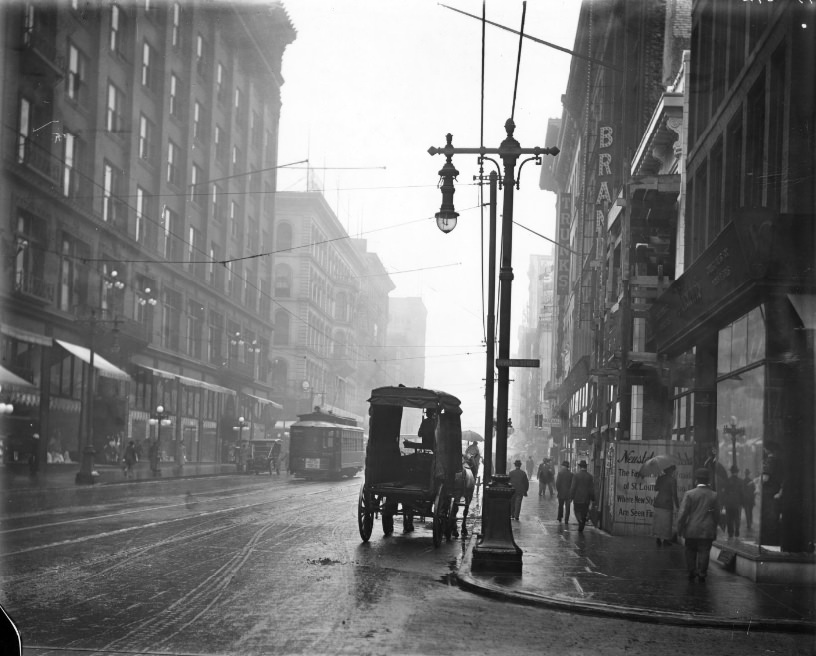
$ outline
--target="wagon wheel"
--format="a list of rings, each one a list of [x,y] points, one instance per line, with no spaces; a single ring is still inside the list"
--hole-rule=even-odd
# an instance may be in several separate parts
[[[444,485],[440,485],[434,502],[433,519],[433,531],[432,529],[434,547],[438,547],[441,543],[448,521],[448,512],[449,498],[445,495]]]
[[[374,520],[374,503],[370,493],[366,491],[364,483],[360,491],[358,505],[358,526],[361,539],[366,543],[370,538],[372,533]]]

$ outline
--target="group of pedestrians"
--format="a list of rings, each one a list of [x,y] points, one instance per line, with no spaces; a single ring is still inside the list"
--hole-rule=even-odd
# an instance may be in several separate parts
[[[550,460],[545,458],[539,466],[537,474],[539,485],[539,497],[545,497],[548,489],[551,499],[555,490],[558,501],[558,521],[569,523],[571,504],[574,510],[579,532],[583,532],[591,510],[595,502],[594,480],[587,470],[587,462],[583,460],[578,463],[578,472],[572,473],[568,461],[562,462],[559,472],[555,475]],[[529,487],[529,474],[521,469],[522,463],[518,458],[514,463],[515,468],[509,474],[510,484],[514,491],[511,501],[511,519],[516,521],[520,520],[520,511],[523,497],[527,495]],[[528,472],[532,469],[528,466]]]

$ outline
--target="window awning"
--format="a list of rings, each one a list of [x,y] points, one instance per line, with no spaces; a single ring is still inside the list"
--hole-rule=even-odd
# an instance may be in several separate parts
[[[284,407],[280,404],[275,402],[269,399],[258,396],[248,393],[243,393],[244,395],[256,400],[261,403],[272,406],[274,408],[279,410]]]
[[[111,363],[95,351],[93,361],[93,365],[98,371],[100,375],[111,378],[127,381],[131,380],[129,375]],[[70,353],[85,362],[90,364],[91,356],[90,349],[61,340],[55,339],[54,341]]]
[[[192,378],[179,374],[166,371],[156,368],[141,364],[136,364],[141,368],[150,371],[155,375],[163,378],[173,380],[177,379],[183,384],[222,393],[233,395],[237,394],[234,390],[212,383]]]
[[[800,294],[787,294],[788,298],[791,302],[803,323],[803,327],[807,330],[812,330],[816,329],[816,295]]]
[[[0,365],[0,385],[5,386],[12,386],[27,389],[35,388],[34,385],[11,371]]]
[[[10,337],[26,342],[43,346],[52,346],[52,338],[47,336],[36,333],[4,323],[0,322],[0,332]]]

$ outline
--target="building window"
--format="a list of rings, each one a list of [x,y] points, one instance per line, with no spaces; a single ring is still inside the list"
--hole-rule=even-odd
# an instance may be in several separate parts
[[[180,43],[181,5],[175,1],[172,8],[172,20],[171,43],[174,48],[178,47]]]
[[[224,363],[224,315],[210,311],[210,323],[207,338],[207,342],[208,358],[211,363],[221,365]]]
[[[236,122],[239,126],[244,125],[245,121],[243,110],[243,99],[241,89],[236,87],[235,92],[235,108],[234,106]]]
[[[79,141],[75,135],[65,130],[63,136],[62,189],[63,195],[67,197],[76,196],[79,186],[79,177],[77,169]]]
[[[173,350],[178,351],[180,344],[181,294],[175,290],[165,289],[162,310],[162,343],[163,347]]]
[[[279,223],[277,230],[277,242],[276,246],[277,250],[290,250],[292,247],[292,228],[290,223]]]
[[[222,213],[223,213],[221,193],[217,183],[213,183],[212,186],[211,202],[212,208],[212,218],[217,221],[222,221],[223,218]]]
[[[146,40],[143,44],[143,57],[141,73],[141,82],[143,86],[151,90],[155,90],[157,81],[156,58],[155,52]]]
[[[188,232],[187,261],[191,263],[189,266],[198,278],[203,270],[203,263],[201,257],[203,250],[203,241],[202,234],[197,228],[190,226]]]
[[[215,144],[216,157],[218,160],[223,162],[227,153],[227,146],[223,131],[220,126],[216,125],[214,138]]]
[[[292,274],[291,267],[285,264],[278,264],[275,269],[275,296],[282,298],[290,297],[292,292],[291,288],[292,284]]]
[[[287,311],[282,309],[275,312],[274,321],[273,344],[277,346],[284,346],[289,344],[290,317]]]
[[[219,102],[223,102],[225,100],[224,79],[224,69],[222,64],[218,61],[216,68],[216,97]]]
[[[75,102],[80,103],[84,101],[84,81],[86,77],[87,64],[85,55],[73,44],[69,44],[68,63],[68,73],[66,83],[66,93],[69,99]]]
[[[187,321],[187,354],[197,359],[201,359],[202,349],[202,331],[204,315],[204,308],[196,301],[188,300]]]
[[[230,208],[229,219],[231,234],[234,238],[238,236],[239,232],[238,209],[236,201],[230,201]]]
[[[147,211],[146,206],[147,201],[145,191],[142,187],[137,186],[136,190],[135,213],[134,238],[138,243],[144,243],[146,227],[145,223],[146,211]]]
[[[169,97],[169,111],[171,115],[177,117],[179,114],[179,99],[178,101],[179,84],[178,77],[172,72],[170,76]]]
[[[15,289],[53,301],[53,287],[47,284],[44,279],[45,248],[47,243],[46,222],[25,212],[20,211],[17,218],[17,231],[15,237]]]
[[[643,440],[643,418],[644,396],[644,389],[642,385],[631,385],[631,415],[630,424],[631,428],[630,437],[631,440]]]
[[[242,169],[240,166],[241,155],[240,150],[237,146],[233,146],[232,155],[232,161],[234,173],[241,173]]]
[[[111,4],[111,19],[109,39],[109,47],[112,52],[120,54],[123,50],[122,37],[123,18],[121,8],[116,4]]]
[[[193,121],[193,136],[195,140],[200,140],[202,135],[202,111],[201,104],[197,101],[194,102]]]
[[[25,98],[21,98],[18,136],[17,163],[22,163],[26,161],[27,149],[29,146],[28,142],[30,134],[31,126],[32,109],[30,101]]]
[[[110,223],[116,225],[125,218],[122,214],[123,206],[118,196],[122,183],[122,175],[121,171],[110,164],[106,162],[103,169],[103,195],[102,218],[104,222]]]
[[[203,36],[199,33],[196,37],[196,64],[197,72],[204,77],[206,74],[206,50]]]
[[[60,310],[67,312],[73,311],[77,306],[86,304],[88,299],[88,267],[81,262],[90,257],[90,248],[85,244],[64,233],[61,238],[59,284],[58,305]]]
[[[166,181],[171,184],[178,186],[180,183],[179,166],[180,152],[178,147],[172,140],[168,140],[168,153],[166,177]]]
[[[140,115],[139,132],[139,157],[143,160],[149,162],[153,162],[155,149],[155,128],[152,122],[144,115]]]
[[[124,106],[124,100],[122,92],[110,81],[108,85],[106,116],[106,128],[108,132],[118,132],[122,130],[123,126],[123,118],[122,114]]]
[[[199,189],[203,176],[203,171],[198,165],[194,163],[191,168],[190,200],[190,201],[198,204],[199,197],[201,193],[206,193],[205,189]]]
[[[262,138],[263,138],[261,117],[259,113],[253,110],[251,120],[251,126],[250,130],[253,147],[257,149],[262,147]]]
[[[162,217],[162,231],[160,251],[161,255],[169,260],[174,260],[178,259],[178,255],[176,246],[179,227],[179,215],[165,205]]]

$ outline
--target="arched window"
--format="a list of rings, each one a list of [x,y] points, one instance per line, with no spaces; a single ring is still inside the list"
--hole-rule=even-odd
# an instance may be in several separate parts
[[[274,321],[273,344],[276,345],[289,345],[290,320],[290,314],[284,310],[278,310],[275,314]]]
[[[282,221],[277,228],[277,238],[275,247],[277,251],[291,249],[292,247],[292,229],[291,224]]]
[[[292,294],[292,272],[291,267],[285,264],[278,264],[275,269],[275,297],[290,297]]]
[[[271,380],[276,392],[280,393],[286,390],[288,375],[288,362],[282,358],[276,358],[272,361],[271,372]]]

